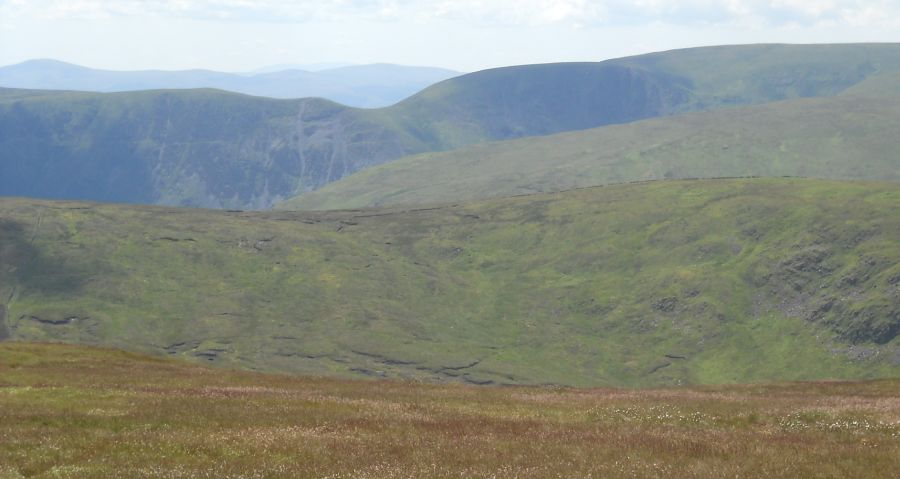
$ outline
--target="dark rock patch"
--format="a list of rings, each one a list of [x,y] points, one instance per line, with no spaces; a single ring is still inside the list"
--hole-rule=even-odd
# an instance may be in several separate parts
[[[86,320],[90,319],[89,317],[69,316],[62,318],[44,318],[34,315],[24,315],[19,318],[24,319],[35,321],[42,324],[57,326],[62,325],[67,325],[80,320]]]
[[[489,385],[494,384],[494,381],[490,379],[476,378],[472,377],[468,375],[463,375],[462,378],[467,383],[475,385]]]
[[[416,361],[403,360],[391,358],[375,353],[371,353],[355,350],[350,350],[355,354],[370,358],[376,362],[387,365],[399,365],[403,366],[408,365],[413,365],[420,364]]]
[[[840,330],[842,339],[852,343],[858,343],[871,342],[877,344],[887,344],[900,334],[900,306],[896,306],[892,309],[874,306],[855,311],[850,314],[849,321],[845,321],[847,325]]]
[[[200,342],[198,341],[182,341],[180,342],[174,343],[163,348],[167,354],[173,355],[181,353],[186,351],[195,349],[199,346]]]
[[[657,300],[653,304],[653,308],[659,311],[669,313],[673,312],[678,308],[679,302],[677,298],[673,297],[668,297]]]
[[[830,256],[831,252],[824,248],[810,248],[795,255],[781,264],[781,268],[789,273],[816,273],[823,275],[830,273],[833,270],[823,264]]]
[[[468,369],[476,366],[480,364],[481,360],[476,360],[471,363],[459,366],[445,366],[440,368],[441,371],[459,371],[464,369]]]
[[[209,361],[213,361],[220,358],[221,353],[228,351],[222,348],[210,348],[202,351],[196,351],[192,354],[196,357],[205,359]]]
[[[648,372],[647,374],[653,374],[660,370],[661,370],[668,367],[673,363],[669,362],[665,362],[651,368]]]

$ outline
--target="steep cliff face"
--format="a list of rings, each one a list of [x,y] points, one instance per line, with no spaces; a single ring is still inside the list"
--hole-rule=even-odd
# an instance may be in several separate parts
[[[0,103],[0,145],[5,153],[0,168],[0,194],[11,195],[224,208],[265,208],[280,199],[333,181],[361,168],[404,155],[408,150],[395,132],[364,118],[364,112],[318,99],[279,101],[208,91],[161,91],[124,94],[75,94],[36,96],[27,101],[17,99]]]

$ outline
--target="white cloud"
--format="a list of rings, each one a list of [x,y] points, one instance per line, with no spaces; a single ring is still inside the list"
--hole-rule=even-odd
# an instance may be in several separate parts
[[[900,0],[292,0],[0,0],[0,66],[34,58],[56,58],[95,67],[121,69],[162,68],[204,68],[239,71],[278,63],[379,62],[437,65],[469,71],[492,66],[553,61],[588,61],[673,48],[720,44],[779,42],[790,43],[900,41]]]
[[[610,25],[658,22],[676,25],[721,24],[745,22],[751,20],[771,25],[794,24],[809,24],[824,21],[850,25],[870,24],[883,25],[894,22],[900,15],[900,0],[320,0],[31,0],[0,0],[0,10],[6,15],[33,15],[51,18],[76,18],[95,19],[116,16],[143,16],[182,17],[211,20],[270,22],[344,21],[348,19],[425,21],[432,20],[461,21],[476,25],[511,25],[530,26],[566,23]]]

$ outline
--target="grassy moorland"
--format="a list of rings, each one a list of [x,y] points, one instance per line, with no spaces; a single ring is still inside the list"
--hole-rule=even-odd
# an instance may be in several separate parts
[[[105,349],[43,344],[5,343],[0,344],[0,478],[212,477],[219,478],[313,477],[318,478],[551,478],[570,477],[619,478],[652,477],[704,478],[895,477],[900,465],[900,381],[798,383],[644,390],[450,386],[388,381],[345,380],[279,376],[208,368]]]
[[[588,130],[477,145],[447,152],[425,153],[372,167],[278,205],[282,209],[328,209],[391,205],[417,205],[561,190],[640,180],[750,176],[798,176],[838,179],[900,180],[900,161],[896,131],[900,130],[900,94],[873,95],[872,90],[885,91],[883,86],[871,85],[835,98],[803,99],[671,116]]]
[[[6,318],[1,335],[20,340],[99,344],[232,366],[298,373],[380,376],[479,383],[643,386],[797,380],[896,377],[900,368],[900,184],[789,179],[671,181],[603,187],[428,208],[254,213],[15,199],[0,199],[0,310]]]

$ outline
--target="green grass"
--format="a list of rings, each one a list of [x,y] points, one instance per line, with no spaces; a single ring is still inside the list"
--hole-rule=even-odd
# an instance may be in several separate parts
[[[8,199],[0,200],[0,296],[8,308],[7,329],[13,339],[101,344],[231,366],[286,372],[377,376],[486,383],[644,386],[897,376],[900,371],[900,245],[900,186],[892,184],[780,179],[659,182],[588,189],[420,209],[250,213]]]
[[[448,478],[665,477],[698,478],[895,477],[900,461],[900,381],[794,383],[645,390],[440,386],[398,381],[354,381],[306,377],[287,377],[209,368],[112,350],[47,344],[2,343],[0,355],[0,478],[213,477]]]
[[[898,73],[897,67],[900,54],[896,44],[886,43],[862,44],[799,45],[777,44],[722,46],[676,50],[624,58],[619,63],[690,79],[696,103],[703,109],[719,106],[763,103],[793,98],[833,96],[873,79]]]
[[[674,116],[569,133],[492,143],[446,152],[417,155],[367,169],[278,205],[279,209],[329,209],[389,205],[419,205],[567,189],[639,180],[752,176],[798,176],[837,179],[900,180],[900,144],[895,133],[900,130],[900,96],[877,97],[866,91],[828,99],[805,99]]]

